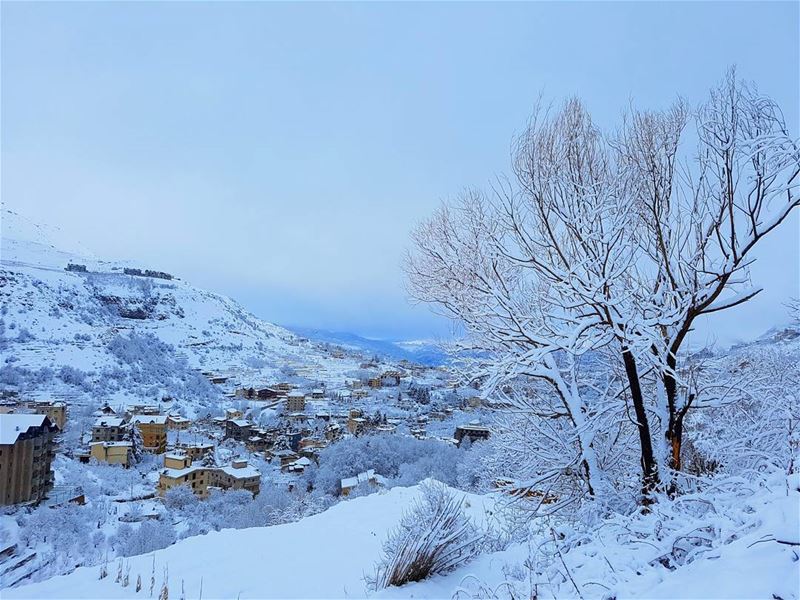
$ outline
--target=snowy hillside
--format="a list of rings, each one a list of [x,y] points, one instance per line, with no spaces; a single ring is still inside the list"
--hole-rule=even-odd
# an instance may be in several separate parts
[[[111,402],[134,398],[140,401],[165,396],[176,398],[189,414],[221,397],[219,390],[210,386],[198,371],[228,374],[254,384],[275,378],[283,370],[304,371],[333,381],[345,371],[357,365],[357,358],[333,359],[319,345],[300,341],[293,333],[254,317],[231,299],[196,288],[184,280],[124,274],[125,267],[158,270],[158,265],[141,265],[103,261],[86,254],[63,251],[56,246],[52,232],[32,224],[10,211],[2,212],[2,259],[0,263],[0,282],[3,383],[30,393],[40,392],[75,396],[89,391],[90,384],[104,380],[103,394]],[[86,271],[66,271],[67,264],[86,266]]]
[[[534,545],[516,543],[494,552],[489,551],[450,573],[403,586],[372,591],[366,582],[381,555],[382,541],[420,495],[420,485],[345,501],[320,514],[292,523],[270,527],[220,531],[187,539],[151,554],[132,557],[123,563],[131,582],[126,588],[115,581],[116,563],[108,564],[109,576],[99,580],[99,567],[83,567],[70,574],[27,586],[3,590],[4,598],[135,598],[147,593],[153,573],[156,594],[166,580],[170,596],[192,598],[329,598],[341,597],[450,598],[460,592],[465,597],[528,597],[531,570],[543,568],[554,549],[546,546],[548,532]],[[796,598],[797,559],[791,547],[775,542],[775,534],[798,525],[782,521],[781,503],[788,501],[786,486],[776,480],[775,486],[748,493],[727,493],[728,501],[718,505],[720,513],[706,518],[707,527],[702,530],[681,511],[656,507],[654,514],[600,523],[595,536],[582,535],[584,541],[567,550],[542,573],[533,573],[538,597],[703,598]],[[706,544],[681,566],[666,568],[658,560],[662,552],[678,549],[693,535],[702,535]],[[465,499],[466,512],[480,527],[492,520],[496,498],[455,492]],[[137,594],[134,583],[140,576],[144,589]],[[641,542],[648,527],[649,542]],[[574,584],[583,589],[576,597]],[[664,528],[654,536],[653,527]],[[231,552],[232,547],[248,551]]]

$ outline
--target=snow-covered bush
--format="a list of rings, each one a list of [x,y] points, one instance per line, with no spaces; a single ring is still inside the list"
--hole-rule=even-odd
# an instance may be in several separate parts
[[[471,560],[480,551],[482,534],[463,511],[463,498],[459,498],[445,486],[434,482],[425,482],[421,487],[422,495],[402,517],[398,526],[391,531],[383,546],[383,556],[376,568],[373,586],[378,589],[419,581],[436,574],[444,574]]]
[[[197,497],[188,485],[181,485],[170,488],[164,495],[164,506],[169,509],[186,511],[190,507],[195,507],[199,501]]]
[[[83,387],[86,383],[86,373],[74,367],[67,365],[61,367],[58,373],[58,377],[66,384],[78,387]]]
[[[112,542],[119,556],[131,556],[143,554],[164,548],[174,543],[177,538],[174,527],[169,523],[162,521],[145,520],[136,530],[128,524],[122,524]]]

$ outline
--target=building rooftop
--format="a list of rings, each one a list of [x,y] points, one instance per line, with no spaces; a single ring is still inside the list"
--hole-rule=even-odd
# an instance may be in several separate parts
[[[133,415],[130,420],[135,423],[148,424],[166,424],[167,416],[163,415]]]
[[[120,427],[124,425],[125,421],[123,418],[117,417],[100,417],[94,422],[94,427]]]
[[[254,467],[249,465],[242,467],[235,467],[231,465],[227,465],[222,467],[218,467],[218,469],[228,475],[239,479],[255,477],[260,477],[261,474],[259,470]]]
[[[35,414],[0,414],[0,444],[5,445],[10,445],[15,444],[20,435],[26,433],[30,427],[37,427],[42,425],[46,416]]]
[[[124,441],[120,441],[118,442],[92,442],[89,444],[90,446],[101,445],[104,447],[132,447],[132,442]]]

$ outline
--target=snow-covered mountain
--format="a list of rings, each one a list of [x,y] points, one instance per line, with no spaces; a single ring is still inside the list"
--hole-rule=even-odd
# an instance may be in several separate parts
[[[165,396],[176,398],[188,414],[221,398],[220,389],[209,385],[201,371],[230,375],[251,385],[301,373],[332,381],[357,365],[359,356],[333,359],[322,345],[302,340],[290,331],[257,318],[229,298],[200,289],[183,280],[158,274],[158,266],[103,261],[80,249],[62,250],[52,230],[32,224],[13,212],[3,210],[0,252],[0,359],[0,383],[26,393],[103,396],[99,400],[154,400]],[[152,270],[156,276],[143,276],[124,272],[128,269]]]
[[[435,341],[429,340],[397,341],[368,338],[349,332],[342,332],[298,326],[287,326],[288,329],[302,337],[353,349],[366,354],[372,354],[395,360],[406,360],[420,364],[431,366],[443,365],[447,360],[447,355]]]

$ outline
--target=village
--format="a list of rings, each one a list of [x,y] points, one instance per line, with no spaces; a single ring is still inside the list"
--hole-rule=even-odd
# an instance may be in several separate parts
[[[77,482],[53,476],[57,463],[66,474],[89,468],[110,478],[108,469],[141,471],[143,479],[109,497],[121,507],[117,509],[119,523],[158,519],[165,513],[160,507],[172,489],[185,487],[201,502],[217,491],[244,490],[256,497],[263,491],[292,493],[298,486],[313,487],[303,476],[307,469],[320,467],[322,450],[343,440],[373,436],[397,436],[414,440],[434,440],[455,447],[490,437],[486,413],[476,388],[458,386],[443,368],[416,365],[406,361],[391,365],[376,358],[361,362],[353,375],[336,384],[294,376],[291,381],[255,382],[231,372],[202,371],[202,375],[221,392],[220,413],[191,418],[182,413],[179,400],[163,399],[117,406],[102,400],[82,419],[71,419],[69,401],[38,397],[28,398],[14,390],[4,390],[0,406],[0,475],[3,479],[0,503],[8,510],[52,511],[96,501]],[[5,544],[0,550],[0,572],[20,583],[30,579],[40,567],[32,558],[33,550]],[[357,489],[368,492],[387,486],[387,477],[373,469],[343,473],[334,492],[341,500]],[[346,349],[327,348],[334,358],[341,358]],[[79,427],[68,438],[79,442],[67,444],[64,432]]]

